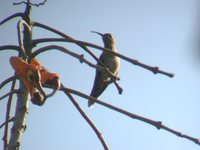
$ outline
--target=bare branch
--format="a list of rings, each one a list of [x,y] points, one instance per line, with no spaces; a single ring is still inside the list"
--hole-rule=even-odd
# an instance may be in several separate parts
[[[0,129],[4,126],[10,122],[14,121],[14,117],[11,118],[0,125]]]
[[[7,50],[15,50],[22,55],[22,57],[26,58],[27,57],[25,53],[19,46],[13,45],[3,45],[5,46],[0,46],[0,51]]]
[[[74,98],[73,97],[68,91],[64,91],[64,92],[69,98],[79,112],[82,116],[84,118],[94,131],[101,142],[101,143],[103,146],[105,150],[109,150],[109,149],[106,143],[105,142],[105,141],[102,136],[102,135],[94,124],[88,117],[85,113],[81,108]]]
[[[5,123],[8,119],[9,121],[10,116],[11,104],[12,104],[13,94],[10,94],[8,100],[7,105],[6,116]],[[8,146],[8,122],[5,126],[3,139],[4,143],[4,150],[7,150]],[[14,91],[16,82],[16,80],[15,78],[12,82],[11,89],[10,91]]]
[[[122,94],[123,90],[121,86],[116,82],[114,82],[115,86],[117,87],[119,95],[120,94]]]
[[[10,82],[15,80],[16,78],[17,80],[17,75],[13,75],[15,76],[12,76],[5,80],[0,84],[0,89]]]
[[[159,125],[159,123],[157,127],[159,129],[163,129],[176,135],[179,137],[187,139],[194,142],[195,143],[199,145],[200,145],[200,139],[192,137],[192,136],[187,135],[175,130],[168,127],[162,124]]]
[[[15,50],[19,52],[21,51],[19,50],[21,50],[19,46],[13,45],[3,45],[5,46],[0,46],[0,51],[5,50]]]
[[[13,3],[13,5],[15,5],[26,4],[27,5],[28,4],[29,5],[38,7],[45,4],[47,1],[48,0],[44,0],[44,1],[37,4],[35,3],[28,2],[22,1],[23,2]]]
[[[24,14],[22,13],[16,13],[6,18],[0,22],[0,26],[1,25],[12,19],[14,19],[16,17],[23,17]]]
[[[34,45],[37,45],[38,43],[47,42],[57,42],[61,41],[59,42],[67,41],[65,42],[75,43],[81,45],[87,46],[95,48],[99,50],[105,51],[121,58],[122,59],[123,59],[135,65],[139,66],[148,70],[154,73],[155,74],[159,73],[165,75],[169,77],[174,77],[174,74],[163,71],[158,68],[160,67],[153,67],[140,62],[134,59],[128,57],[119,53],[112,51],[109,50],[109,49],[101,47],[97,45],[90,43],[78,40],[62,38],[43,38],[41,39],[33,40]]]
[[[174,134],[178,136],[189,140],[192,141],[197,144],[200,145],[200,139],[192,137],[170,128],[164,125],[163,125],[161,121],[155,121],[138,115],[134,114],[122,109],[112,105],[99,100],[100,99],[96,99],[81,92],[62,86],[60,90],[62,91],[71,93],[82,97],[86,99],[86,100],[91,99],[96,103],[97,103],[112,110],[116,111],[120,113],[133,119],[135,119],[144,122],[153,126],[157,128],[158,129],[162,129]]]
[[[18,94],[19,90],[15,90],[11,91],[7,93],[0,97],[0,101],[1,100],[7,97],[8,96],[12,95],[13,94]]]

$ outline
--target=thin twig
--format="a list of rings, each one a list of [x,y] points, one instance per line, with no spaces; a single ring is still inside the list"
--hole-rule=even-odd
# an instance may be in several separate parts
[[[163,71],[158,68],[160,67],[153,67],[140,62],[134,59],[128,57],[119,53],[112,51],[109,50],[109,49],[101,47],[97,45],[90,43],[78,40],[62,38],[43,38],[41,39],[33,40],[33,44],[36,45],[39,43],[48,42],[60,42],[58,41],[63,42],[63,41],[67,42],[74,43],[81,45],[83,45],[95,48],[99,50],[101,50],[112,54],[121,58],[122,59],[123,59],[135,65],[139,66],[148,70],[154,73],[155,74],[159,73],[165,75],[169,77],[174,77],[174,74]]]
[[[0,125],[0,129],[4,126],[10,122],[14,121],[14,118],[16,117],[13,117],[11,118]]]
[[[119,94],[122,94],[123,90],[121,86],[116,82],[114,82],[114,83],[118,90]]]
[[[13,95],[14,94],[10,94],[8,100],[7,104],[6,117],[5,121],[6,121],[10,119],[10,113],[12,101]],[[8,144],[8,124],[5,125],[3,140],[4,142],[4,150],[7,150]],[[10,91],[13,91],[15,88],[16,80],[15,78],[12,82],[11,89]]]
[[[29,5],[38,7],[45,4],[47,1],[48,0],[44,0],[44,1],[37,4],[35,3],[28,2],[22,1],[23,2],[13,3],[13,5],[14,5],[27,4],[25,5],[29,4]]]
[[[47,46],[40,48],[34,52],[33,52],[31,57],[33,58],[37,56],[39,54],[49,50],[56,50],[56,49],[60,51],[68,54],[73,57],[78,59],[80,62],[80,63],[84,63],[83,62],[90,66],[91,67],[96,68],[98,70],[104,71],[104,68],[98,65],[96,65],[92,63],[86,59],[85,59],[83,54],[80,54],[82,55],[73,52],[63,47],[55,45],[50,45],[48,46]]]
[[[82,116],[84,118],[94,131],[101,142],[101,143],[103,146],[105,150],[109,150],[109,149],[106,143],[105,142],[105,141],[102,136],[102,135],[94,124],[88,117],[85,113],[81,108],[79,105],[70,93],[66,90],[66,91],[63,92],[69,97],[69,98],[79,112]]]
[[[16,17],[23,17],[24,13],[16,13],[6,18],[0,22],[0,26],[1,25],[12,19],[14,19]]]
[[[17,80],[17,75],[13,75],[15,76],[12,76],[5,80],[0,84],[0,89],[4,87],[4,86],[10,82],[15,80],[16,78]]]
[[[164,125],[163,125],[161,121],[156,121],[140,116],[136,114],[131,113],[127,111],[112,105],[99,100],[100,99],[96,99],[81,92],[68,88],[62,86],[60,90],[62,91],[71,93],[82,97],[86,99],[86,100],[91,99],[96,103],[97,103],[112,110],[116,111],[120,113],[133,119],[136,119],[140,121],[144,122],[153,126],[157,128],[158,129],[162,129],[174,134],[178,136],[189,140],[192,141],[197,144],[200,145],[200,139],[192,137],[170,128]]]
[[[21,54],[25,59],[27,57],[25,53],[19,46],[13,45],[3,45],[5,46],[0,46],[0,51],[7,50],[14,50]]]
[[[15,90],[11,91],[7,93],[0,97],[0,101],[1,100],[7,97],[8,96],[12,95],[13,94],[18,94],[19,90]]]
[[[19,52],[21,50],[19,46],[13,45],[3,45],[5,46],[0,46],[0,51],[3,50],[15,50]]]

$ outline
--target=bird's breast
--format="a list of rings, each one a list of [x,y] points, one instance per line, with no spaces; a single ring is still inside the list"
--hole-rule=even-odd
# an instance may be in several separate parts
[[[106,58],[109,58],[105,60],[105,63],[106,65],[113,74],[116,75],[116,74],[119,70],[120,64],[120,59],[118,57],[114,56],[110,56]]]

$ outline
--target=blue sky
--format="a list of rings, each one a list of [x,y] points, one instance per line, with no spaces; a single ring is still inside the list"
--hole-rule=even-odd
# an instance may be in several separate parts
[[[108,32],[113,34],[117,42],[117,48],[119,52],[151,66],[158,66],[163,70],[170,72],[175,73],[175,77],[171,78],[161,75],[155,75],[144,69],[122,60],[119,75],[121,79],[119,83],[124,89],[123,95],[119,95],[114,85],[110,85],[106,91],[99,97],[100,99],[134,113],[156,120],[162,121],[165,125],[197,138],[200,137],[200,123],[198,119],[200,112],[200,96],[199,92],[200,84],[200,66],[196,52],[195,45],[198,26],[198,12],[199,4],[198,0],[132,0],[106,1],[88,0],[84,1],[72,0],[49,0],[45,5],[38,8],[34,7],[32,11],[32,19],[55,28],[77,39],[90,42],[99,45],[103,45],[101,38],[89,31],[95,30],[104,33]],[[68,99],[62,92],[58,92],[54,97],[48,99],[44,106],[40,107],[34,105],[30,102],[29,112],[27,120],[27,128],[23,136],[21,144],[21,150],[48,149],[48,150],[63,149],[76,149],[99,150],[103,149],[95,134]],[[134,149],[141,150],[147,149],[154,150],[166,150],[170,149],[183,150],[198,150],[199,146],[187,140],[178,137],[163,130],[158,130],[151,126],[137,120],[133,120],[113,111],[96,104],[92,109],[87,109],[87,101],[82,98],[75,96],[78,102],[93,121],[102,133],[111,150],[119,150],[123,149],[130,150]],[[94,69],[65,54],[55,51],[50,51],[37,57],[47,69],[60,74],[62,83],[66,86],[89,94],[92,87],[95,73]],[[17,33],[16,26],[18,18],[0,27],[0,45],[11,44],[17,44]],[[0,73],[0,82],[14,74],[9,64],[9,58],[18,54],[12,51],[0,52],[0,68],[4,68]],[[0,5],[0,20],[16,12],[24,11],[24,6],[13,6],[11,2],[6,1],[2,1]],[[33,33],[33,38],[52,37],[58,37],[58,36],[42,29],[34,28]],[[53,43],[59,44],[80,54],[84,54],[89,60],[95,63],[95,61],[76,45],[65,43]],[[0,102],[0,124],[4,121],[6,102],[6,98]],[[11,87],[7,86],[1,90],[0,95],[7,92]],[[95,49],[91,49],[95,54],[99,56],[101,52]],[[0,138],[3,134],[2,128],[0,131]],[[13,111],[13,115],[15,106],[13,103]],[[3,142],[1,142],[0,147],[2,147]]]

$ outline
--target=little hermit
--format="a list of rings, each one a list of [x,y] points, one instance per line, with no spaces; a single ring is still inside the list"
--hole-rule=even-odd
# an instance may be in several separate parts
[[[90,96],[97,98],[102,94],[109,84],[114,82],[110,77],[105,71],[96,70],[96,73],[94,82],[92,90]],[[99,59],[105,66],[106,67],[108,68],[111,73],[116,76],[118,73],[120,66],[120,61],[119,57],[117,57],[110,53],[103,51]],[[110,33],[107,33],[103,34],[98,32],[92,31],[93,32],[98,34],[102,37],[104,45],[104,48],[106,48],[112,51],[117,52],[115,41],[113,37]],[[89,99],[88,103],[88,107],[91,107],[95,102],[91,99]],[[97,63],[97,65],[102,66],[100,63]]]

